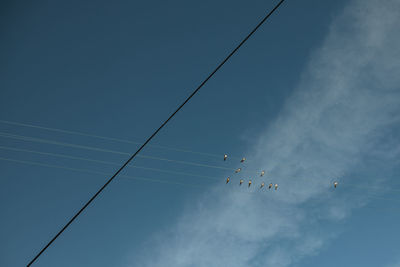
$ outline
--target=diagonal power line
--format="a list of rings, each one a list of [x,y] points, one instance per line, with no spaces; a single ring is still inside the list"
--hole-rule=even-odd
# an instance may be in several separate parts
[[[140,152],[158,133],[162,129],[183,107],[215,74],[239,49],[265,22],[279,7],[285,0],[280,0],[275,6],[256,26],[236,47],[207,77],[187,98],[161,125],[140,147],[108,180],[81,208],[62,228],[35,256],[28,264],[28,267],[34,263],[42,254],[69,226],[87,207],[115,178]]]

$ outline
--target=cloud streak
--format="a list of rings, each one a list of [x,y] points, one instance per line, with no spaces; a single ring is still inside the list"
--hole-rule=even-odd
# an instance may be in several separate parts
[[[248,169],[256,169],[260,166],[266,166],[266,182],[278,182],[280,187],[277,192],[261,193],[229,188],[219,187],[209,191],[197,202],[197,206],[186,210],[171,229],[163,231],[149,241],[154,249],[151,254],[145,254],[138,265],[143,266],[283,266],[290,266],[305,257],[314,255],[338,234],[330,229],[330,225],[349,216],[352,209],[365,205],[366,197],[332,194],[332,179],[338,176],[343,185],[357,182],[357,176],[363,175],[364,179],[369,179],[367,173],[372,170],[371,161],[377,166],[384,165],[389,171],[400,151],[399,141],[392,132],[398,129],[400,118],[400,63],[400,37],[397,32],[400,25],[400,0],[360,0],[351,2],[333,22],[321,47],[313,53],[298,86],[275,120],[261,135],[255,147],[250,149],[248,154],[256,155],[255,160],[248,163]],[[379,184],[383,181],[374,179],[370,181]]]

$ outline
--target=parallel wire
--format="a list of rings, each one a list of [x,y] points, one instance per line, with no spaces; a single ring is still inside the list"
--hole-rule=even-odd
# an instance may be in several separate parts
[[[344,184],[347,186],[356,187],[369,190],[377,191],[381,190],[379,191],[387,191],[400,192],[400,189],[396,189],[383,187],[375,187],[377,186],[371,187],[360,185],[354,184],[345,182]]]
[[[29,165],[44,167],[60,169],[81,172],[94,174],[109,175],[109,173],[102,172],[85,169],[76,168],[50,164],[31,161],[14,159],[2,157],[0,157],[0,160],[12,162]],[[120,177],[130,178],[133,179],[153,182],[166,183],[179,185],[186,186],[208,188],[210,187],[206,185],[196,184],[191,184],[178,182],[174,182],[163,180],[159,180],[151,178],[147,178],[135,176],[124,175],[120,175]],[[263,190],[258,190],[259,188],[254,191],[235,191],[235,193],[240,193],[253,194]],[[221,179],[221,183],[222,182],[226,181],[223,179]],[[243,188],[248,188],[245,186],[243,186]]]
[[[130,155],[130,153],[112,150],[95,147],[80,145],[62,142],[32,137],[17,135],[7,133],[3,132],[0,132],[0,137],[8,138],[25,141],[42,143],[61,146],[88,150],[115,154],[124,155]],[[194,166],[211,168],[227,170],[231,171],[236,169],[212,165],[198,163],[185,161],[176,160],[170,159],[151,156],[145,155],[137,155],[137,157],[170,162]]]
[[[82,136],[89,137],[106,140],[118,142],[132,144],[139,145],[142,143],[133,141],[117,138],[103,136],[86,133],[75,131],[61,129],[49,127],[47,127],[31,124],[16,122],[5,120],[0,120],[0,123],[19,126],[32,128],[51,131],[56,132],[62,133]],[[223,154],[218,155],[210,153],[194,151],[185,149],[175,148],[165,146],[155,145],[147,145],[150,147],[180,152],[196,154],[206,156],[210,156],[220,158],[222,158]]]
[[[46,144],[55,145],[74,148],[78,149],[82,149],[99,152],[109,153],[123,155],[130,155],[129,153],[101,148],[81,145],[51,140],[48,140],[34,137],[18,135],[2,132],[0,132],[0,137],[14,139],[29,142],[45,143]],[[226,170],[233,171],[237,168],[229,168],[220,166],[184,161],[157,157],[146,155],[138,155],[137,157],[150,159],[169,162],[194,166]],[[259,176],[260,172],[255,170],[253,175]],[[242,169],[245,167],[243,166],[240,168]]]
[[[56,157],[64,158],[68,159],[79,160],[96,163],[111,165],[116,166],[120,166],[118,165],[120,164],[111,162],[93,159],[73,156],[62,154],[46,152],[16,148],[12,147],[0,146],[0,149],[21,152],[31,153],[49,156]],[[198,175],[190,173],[170,171],[161,169],[132,165],[127,167],[131,168],[135,168],[154,171],[159,172],[181,175],[197,177],[203,178],[214,179],[214,180],[222,178],[219,178],[210,176]]]
[[[238,50],[258,29],[279,7],[285,0],[280,0],[275,6],[256,26],[239,44],[207,77],[186,99],[154,132],[140,147],[109,179],[88,201],[63,227],[47,244],[28,264],[27,267],[34,263],[37,259],[64,231],[86,208],[114,179],[141,151],[158,133],[191,99],[214,75]]]
[[[69,159],[78,160],[96,163],[111,165],[116,166],[120,165],[117,163],[87,158],[55,153],[45,152],[35,150],[31,150],[4,146],[0,146],[0,149],[19,152],[32,153],[36,154],[49,156]],[[212,176],[199,175],[191,173],[183,172],[179,172],[160,169],[156,168],[146,167],[132,165],[128,168],[134,168],[147,170],[159,172],[179,175],[188,176],[217,180],[226,179],[222,177],[221,178]],[[400,192],[400,189],[387,188],[383,187],[372,187],[366,186],[345,182],[343,185],[346,187],[353,187],[363,189],[370,191],[385,191]]]
[[[386,198],[377,197],[373,195],[363,195],[366,196],[368,198],[378,199],[380,200],[391,201],[395,201],[400,202],[400,199]]]
[[[57,165],[41,163],[32,161],[19,160],[15,159],[0,157],[0,160],[30,165],[36,166],[53,168],[73,171],[80,172],[95,174],[106,175],[111,175],[108,173],[102,172],[85,169],[75,168]],[[164,183],[180,185],[185,186],[195,187],[208,188],[206,185],[194,184],[183,183],[166,180],[161,180],[150,178],[134,176],[124,175],[119,175],[122,177],[137,180],[159,183]],[[399,203],[400,199],[386,198],[379,197],[375,195],[370,195],[366,194],[362,195],[368,199],[370,198],[380,200],[391,201],[395,201]],[[245,192],[235,191],[238,193],[256,193],[259,191]]]
[[[1,157],[0,156],[0,160],[19,163],[37,166],[54,168],[67,170],[95,174],[106,175],[110,175],[110,173],[101,172],[97,171],[94,171],[86,169],[75,168],[62,166],[58,165],[48,164],[30,161],[20,160]],[[192,184],[176,182],[171,181],[167,180],[161,180],[150,178],[141,177],[125,175],[119,175],[122,177],[138,180],[140,180],[159,183],[165,183],[181,185],[196,187],[202,187],[204,188],[208,186]]]
[[[339,187],[340,185],[340,184],[344,184],[347,188],[347,186],[374,191],[387,191],[400,192],[400,189],[396,189],[384,187],[385,186],[379,187],[375,186],[373,187],[360,184],[355,184],[350,182],[350,183],[346,181],[347,182],[340,182],[341,178],[342,177],[344,176],[344,172],[341,171],[340,173],[333,173],[331,174],[332,178],[332,182],[334,180],[339,180]]]
[[[98,160],[87,158],[73,156],[62,154],[46,152],[9,147],[4,146],[0,146],[0,149],[16,151],[21,152],[32,153],[50,156],[78,160],[116,166],[120,164],[111,162]],[[221,179],[221,178],[209,176],[192,174],[193,173],[182,172],[178,172],[166,170],[156,168],[137,166],[133,165],[129,168],[135,168],[149,170],[153,171],[173,174],[190,176],[202,178],[213,179]],[[372,187],[355,184],[350,183],[346,182],[345,184],[347,188],[348,186],[358,188],[365,189],[369,191],[376,191],[380,190],[387,191],[400,192],[400,189],[387,188],[383,187]],[[166,159],[161,159],[163,160],[175,162],[180,162],[178,161]],[[153,159],[158,159],[160,158],[147,157]],[[111,151],[105,150],[109,153]],[[203,166],[209,166],[205,165],[200,165]],[[78,145],[73,145],[76,146]],[[124,152],[119,152],[122,153]],[[148,156],[143,156],[146,157]]]

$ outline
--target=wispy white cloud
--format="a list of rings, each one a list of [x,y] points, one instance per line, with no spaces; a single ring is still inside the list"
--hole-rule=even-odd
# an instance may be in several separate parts
[[[399,141],[392,133],[399,126],[400,102],[400,36],[398,32],[400,25],[400,0],[358,0],[350,3],[339,17],[334,20],[327,36],[320,49],[313,54],[295,93],[289,98],[279,115],[260,137],[257,144],[248,154],[256,155],[255,160],[248,163],[248,169],[255,169],[261,166],[266,166],[267,175],[266,182],[279,182],[279,191],[264,193],[244,193],[232,188],[220,187],[210,190],[198,202],[198,206],[188,208],[170,230],[159,233],[150,243],[153,248],[151,254],[143,256],[140,266],[275,266],[288,266],[307,256],[315,254],[337,235],[334,231],[321,231],[331,223],[345,219],[354,208],[364,205],[367,200],[363,198],[332,194],[331,179],[335,176],[348,173],[363,174],[360,167],[370,170],[369,164],[371,160],[378,164],[392,165],[400,150]],[[346,183],[352,180],[348,177]]]
[[[398,261],[392,264],[387,265],[386,267],[400,267],[400,260],[398,260]]]
[[[399,253],[396,255],[395,255],[394,259],[390,261],[390,263],[385,265],[385,267],[400,267],[400,257],[397,255],[400,255]]]

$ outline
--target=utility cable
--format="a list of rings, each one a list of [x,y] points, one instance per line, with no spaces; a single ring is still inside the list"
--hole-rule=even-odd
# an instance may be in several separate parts
[[[94,171],[85,169],[74,168],[57,165],[47,164],[30,161],[27,161],[0,157],[0,160],[29,165],[44,167],[54,168],[73,171],[94,174],[109,175],[109,173]],[[156,179],[150,178],[140,177],[136,176],[120,175],[122,177],[137,180],[141,180],[151,182],[172,184],[185,186],[206,188],[207,186],[202,185],[194,184],[183,183]],[[365,197],[380,200],[389,201],[393,201],[398,202],[400,199],[386,198],[378,197],[374,195],[370,195],[366,194]],[[255,191],[251,192],[235,191],[235,193],[249,193],[251,194],[256,193]]]
[[[94,151],[123,155],[130,155],[130,153],[112,150],[95,147],[80,145],[62,142],[32,137],[17,135],[1,132],[0,133],[0,137],[8,138],[25,141],[30,142],[35,142],[48,144],[61,146]],[[212,165],[198,163],[178,160],[169,159],[151,156],[145,155],[137,155],[137,157],[170,162],[194,166],[211,168],[227,170],[231,171],[235,169]]]
[[[62,166],[58,165],[48,164],[31,161],[20,160],[1,157],[0,156],[0,160],[18,163],[37,166],[54,168],[80,172],[103,175],[110,175],[110,173],[101,172],[97,171],[94,171],[86,169],[75,168]],[[130,178],[131,179],[140,180],[159,183],[165,183],[181,185],[189,186],[194,187],[201,187],[205,188],[207,186],[201,185],[191,184],[176,182],[171,181],[154,179],[150,178],[141,177],[124,175],[120,175],[120,177]]]
[[[17,163],[28,165],[38,166],[43,167],[53,168],[66,170],[78,172],[89,173],[94,174],[109,175],[109,173],[102,172],[85,169],[76,168],[63,166],[44,163],[37,162],[33,161],[22,160],[14,159],[10,158],[0,157],[0,160]],[[141,177],[125,175],[120,175],[120,177],[131,178],[131,179],[147,181],[159,183],[166,183],[180,185],[184,186],[197,187],[208,188],[208,186],[199,184],[192,184],[177,182],[162,180],[161,180],[150,178]],[[245,192],[247,191],[235,191],[235,193],[249,193],[251,194],[256,193],[261,190],[256,190],[258,191]],[[225,182],[225,179],[221,179],[222,182]],[[243,186],[243,188],[248,188],[245,186]]]
[[[66,170],[87,173],[94,174],[107,175],[111,175],[108,173],[102,172],[85,169],[75,168],[57,165],[41,163],[32,161],[21,160],[2,157],[0,157],[0,160],[29,165],[53,168]],[[165,183],[185,186],[206,188],[207,186],[203,185],[183,183],[157,179],[125,175],[119,175],[122,177],[137,180],[141,180],[150,182],[161,183]],[[380,200],[391,201],[400,201],[400,199],[386,198],[379,197],[375,195],[364,194],[363,196],[367,198],[371,198]],[[255,193],[255,191],[251,192],[244,192],[247,193]],[[392,189],[389,191],[400,191]],[[268,191],[267,189],[263,191]],[[346,182],[346,186],[348,185]],[[237,191],[241,193],[243,192]],[[246,188],[246,186],[243,187]]]
[[[34,263],[38,258],[64,231],[86,208],[114,179],[118,175],[137,155],[158,133],[162,129],[183,107],[214,75],[238,50],[258,29],[279,7],[285,0],[280,0],[276,6],[260,21],[257,25],[239,44],[207,77],[189,96],[161,125],[154,132],[126,162],[119,168],[99,190],[85,203],[82,207],[62,228],[40,251],[28,264],[28,267]]]
[[[0,123],[19,126],[32,128],[51,131],[56,132],[62,133],[82,136],[89,137],[106,140],[130,144],[139,145],[143,143],[123,139],[103,136],[86,133],[75,131],[61,129],[49,127],[47,127],[31,124],[16,122],[5,120],[0,120]],[[218,154],[220,155],[215,154],[195,151],[185,149],[175,148],[165,146],[155,145],[147,145],[150,147],[180,152],[196,154],[206,156],[210,156],[220,158],[222,158],[223,154]]]
[[[42,155],[62,158],[69,159],[78,160],[96,163],[111,165],[115,166],[119,166],[121,164],[111,162],[93,159],[81,157],[72,156],[68,155],[55,153],[45,152],[33,150],[23,149],[11,147],[4,146],[0,146],[0,149],[12,151],[28,153],[32,153]],[[133,165],[134,166],[127,166],[129,167],[160,172],[179,175],[190,176],[202,178],[215,179],[213,180],[220,179],[222,178],[200,175],[193,174],[191,173],[181,172],[171,171],[160,169],[148,167],[145,167]]]
[[[123,155],[130,155],[129,153],[96,147],[80,145],[57,141],[44,139],[33,137],[18,135],[2,132],[0,132],[0,137],[13,139],[28,142],[32,142],[69,147],[77,149],[82,149],[99,152],[109,153]],[[180,164],[202,167],[234,171],[238,170],[235,168],[230,168],[219,166],[200,163],[191,162],[179,160],[170,159],[157,157],[146,155],[137,155],[137,157],[150,159],[169,162]],[[257,175],[261,172],[255,170],[255,175]],[[243,169],[243,167],[240,168]]]

